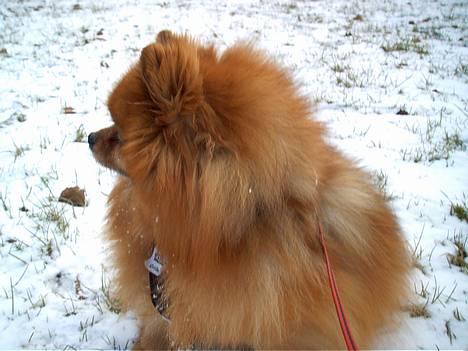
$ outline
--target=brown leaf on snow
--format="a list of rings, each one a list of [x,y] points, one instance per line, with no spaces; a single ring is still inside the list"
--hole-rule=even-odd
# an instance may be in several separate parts
[[[82,207],[86,206],[85,190],[81,189],[77,186],[73,187],[69,187],[63,190],[59,197],[58,201],[61,202],[67,203],[73,206],[77,206]]]
[[[74,108],[69,106],[65,106],[62,110],[62,113],[67,114],[75,114],[76,112]]]

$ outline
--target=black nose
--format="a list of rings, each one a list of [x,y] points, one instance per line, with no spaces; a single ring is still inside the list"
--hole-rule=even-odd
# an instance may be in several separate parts
[[[93,133],[95,132],[88,134],[88,143],[91,150],[92,150],[94,145],[95,145],[97,138],[97,133]]]

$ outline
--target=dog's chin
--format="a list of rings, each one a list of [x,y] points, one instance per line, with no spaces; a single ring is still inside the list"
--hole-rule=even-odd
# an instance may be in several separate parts
[[[128,175],[126,171],[121,167],[110,161],[102,158],[98,155],[93,152],[93,156],[98,163],[102,166],[118,174],[118,175],[127,177]]]
[[[128,174],[123,170],[119,168],[114,168],[106,167],[108,168],[112,171],[113,171],[119,175],[120,176],[128,177]]]
[[[114,173],[115,173],[120,176],[128,177],[128,174],[122,169],[117,167],[113,167],[106,165],[101,164],[101,165],[110,170]]]

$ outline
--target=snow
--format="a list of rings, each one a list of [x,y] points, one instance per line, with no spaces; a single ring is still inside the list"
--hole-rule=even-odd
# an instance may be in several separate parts
[[[0,349],[131,348],[139,331],[134,316],[117,312],[112,299],[112,270],[102,236],[106,197],[112,187],[115,175],[99,167],[93,159],[85,142],[87,134],[107,125],[110,119],[105,104],[113,85],[161,29],[189,33],[205,41],[212,41],[222,49],[238,40],[250,40],[289,67],[302,86],[302,92],[318,103],[316,117],[329,126],[329,141],[370,171],[379,174],[418,263],[413,273],[414,295],[408,303],[425,304],[429,317],[411,317],[406,310],[399,314],[400,325],[394,330],[384,331],[375,344],[376,348],[468,349],[468,269],[449,264],[448,255],[456,253],[455,239],[467,244],[468,223],[450,214],[451,204],[468,204],[468,26],[468,2],[456,0],[375,1],[240,1],[142,1],[122,0],[109,2],[33,0],[3,3],[0,10]],[[77,185],[86,189],[89,207],[75,208],[56,201],[63,188]],[[81,143],[76,141],[79,129],[84,132]],[[401,108],[409,115],[396,115]],[[74,114],[63,113],[73,107]]]

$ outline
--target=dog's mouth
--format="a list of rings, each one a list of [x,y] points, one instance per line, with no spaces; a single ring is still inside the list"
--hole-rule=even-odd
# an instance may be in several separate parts
[[[116,134],[114,134],[104,140],[100,140],[101,136],[98,134],[101,132],[97,132],[93,133],[90,133],[88,137],[88,145],[96,161],[101,165],[117,173],[122,176],[127,176],[127,174],[122,166],[122,162],[119,156],[119,148],[120,140]]]

